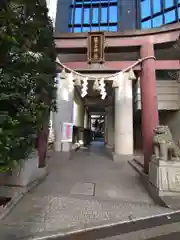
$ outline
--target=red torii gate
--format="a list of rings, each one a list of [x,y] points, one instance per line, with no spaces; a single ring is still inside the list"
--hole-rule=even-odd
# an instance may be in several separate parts
[[[142,118],[141,122],[142,130],[143,141],[144,161],[144,171],[148,174],[148,168],[152,153],[152,142],[153,130],[159,123],[157,100],[156,85],[156,70],[180,70],[180,65],[179,60],[157,60],[150,58],[143,61],[141,65],[136,66],[134,69],[140,71],[140,77],[141,99],[142,108],[141,113]],[[140,58],[144,58],[150,56],[155,56],[154,45],[158,45],[168,43],[172,43],[176,41],[179,36],[180,28],[180,24],[170,24],[172,25],[165,26],[161,28],[148,30],[144,31],[137,30],[137,31],[121,33],[120,32],[114,33],[107,32],[105,35],[106,39],[105,44],[105,48],[119,47],[139,47]],[[80,50],[83,48],[87,48],[87,33],[62,33],[58,36],[55,35],[55,42],[57,50],[64,49],[71,49],[75,48]],[[133,61],[105,61],[103,65],[100,69],[100,71],[110,70],[115,71],[115,70],[119,71],[124,69],[133,64]],[[71,61],[65,62],[66,66],[72,69],[82,71],[90,70],[88,62],[84,61],[73,61],[69,60]]]

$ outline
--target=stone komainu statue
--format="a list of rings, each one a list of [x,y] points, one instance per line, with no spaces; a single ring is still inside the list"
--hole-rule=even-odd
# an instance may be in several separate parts
[[[154,130],[153,142],[154,154],[157,159],[167,161],[175,161],[179,160],[180,162],[180,148],[174,143],[171,132],[170,131],[168,126],[160,125],[159,124]]]

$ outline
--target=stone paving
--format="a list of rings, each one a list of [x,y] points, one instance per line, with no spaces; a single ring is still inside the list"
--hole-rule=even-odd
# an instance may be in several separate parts
[[[35,234],[41,232],[62,231],[66,231],[85,228],[87,226],[91,226],[106,223],[113,223],[143,217],[164,213],[170,210],[156,206],[140,182],[139,176],[131,167],[127,162],[114,163],[106,154],[102,144],[96,146],[92,145],[91,149],[76,152],[70,160],[64,159],[61,154],[54,154],[49,160],[49,173],[44,182],[27,194],[17,205],[7,217],[0,222],[0,240],[11,240],[21,239],[26,236]]]

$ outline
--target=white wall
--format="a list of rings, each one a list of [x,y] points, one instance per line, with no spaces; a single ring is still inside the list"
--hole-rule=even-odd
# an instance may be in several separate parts
[[[57,111],[58,112],[54,113],[54,123],[55,141],[55,150],[57,151],[61,151],[62,149],[62,141],[61,143],[62,135],[62,123],[64,122],[73,123],[73,103],[74,91],[69,93],[67,85],[67,81],[63,79],[60,79],[60,73],[58,79],[57,94]]]

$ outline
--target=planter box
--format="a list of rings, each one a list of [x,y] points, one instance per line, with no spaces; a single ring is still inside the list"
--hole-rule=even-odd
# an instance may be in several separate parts
[[[25,192],[28,190],[26,190],[31,184],[39,179],[43,178],[47,173],[47,167],[43,168],[39,168],[38,166],[39,162],[38,154],[34,151],[28,158],[28,159],[22,161],[12,172],[0,173],[0,195],[3,196],[8,196],[12,197],[14,194],[14,192]]]

